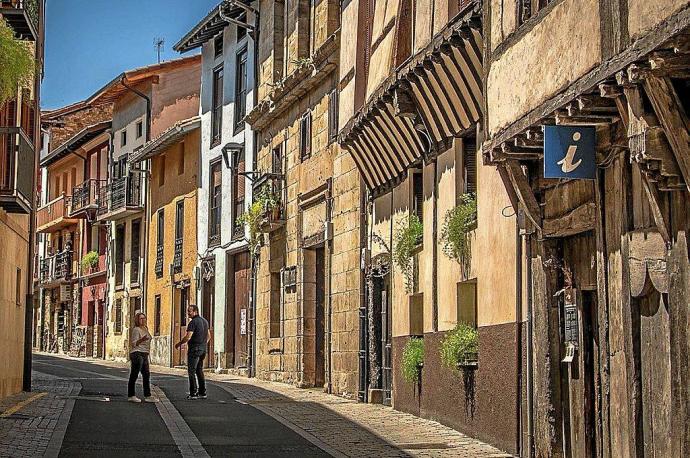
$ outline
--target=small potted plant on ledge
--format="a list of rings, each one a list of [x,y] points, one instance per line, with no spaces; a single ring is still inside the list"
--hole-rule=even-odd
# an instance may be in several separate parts
[[[98,268],[99,256],[96,251],[90,251],[83,256],[81,262],[82,272],[85,276],[92,273]]]
[[[417,215],[411,214],[409,217],[399,222],[397,230],[395,234],[394,241],[393,260],[403,273],[407,292],[411,293],[414,288],[414,255],[417,253],[423,238],[423,225]]]
[[[402,375],[405,380],[410,383],[419,383],[421,378],[421,372],[423,367],[424,355],[424,342],[423,338],[416,337],[412,337],[406,344],[403,350],[402,361]]]
[[[459,323],[453,330],[447,333],[442,342],[440,348],[440,354],[442,362],[445,366],[454,370],[476,368],[478,364],[479,340],[477,330],[473,327],[466,323]]]

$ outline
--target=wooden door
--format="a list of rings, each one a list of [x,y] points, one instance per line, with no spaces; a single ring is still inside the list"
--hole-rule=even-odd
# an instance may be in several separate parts
[[[323,248],[316,249],[316,330],[315,353],[316,353],[315,370],[315,387],[324,387],[326,378],[325,372],[326,368],[325,359],[326,355],[325,322],[325,252]]]
[[[215,301],[215,276],[213,276],[208,280],[204,280],[202,294],[202,299],[201,314],[209,322],[209,330],[211,334],[211,338],[208,344],[207,350],[207,354],[205,363],[205,367],[212,368],[215,366],[214,341],[213,333],[214,327]]]
[[[180,289],[175,288],[174,299],[174,322],[173,345],[181,340],[186,333],[187,321],[188,321],[187,312],[187,308],[189,305],[189,287],[185,287]],[[186,366],[187,360],[187,350],[186,345],[178,349],[173,349],[173,366]]]
[[[234,256],[233,268],[234,284],[233,298],[234,310],[234,361],[235,367],[246,367],[248,360],[248,339],[249,331],[248,327],[249,307],[249,256],[246,252]]]

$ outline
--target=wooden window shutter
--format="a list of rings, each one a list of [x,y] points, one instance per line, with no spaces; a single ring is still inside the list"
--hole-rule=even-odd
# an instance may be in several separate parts
[[[476,144],[474,139],[466,139],[464,142],[463,158],[464,164],[464,193],[476,193],[477,189],[477,174],[476,151]]]
[[[237,190],[236,199],[243,199],[245,195],[245,179],[244,175],[239,175],[245,172],[245,162],[244,151],[237,153],[237,163],[236,168],[237,172],[236,176],[237,184]]]

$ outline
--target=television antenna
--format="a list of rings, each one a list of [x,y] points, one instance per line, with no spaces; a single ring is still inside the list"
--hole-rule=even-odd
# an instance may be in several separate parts
[[[154,40],[154,47],[156,48],[158,61],[159,65],[161,62],[161,55],[164,50],[165,39],[161,37],[155,37]]]

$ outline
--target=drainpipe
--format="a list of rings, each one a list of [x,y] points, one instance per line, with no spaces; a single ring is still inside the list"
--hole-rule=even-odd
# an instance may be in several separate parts
[[[534,453],[534,402],[533,395],[534,385],[533,366],[534,362],[533,349],[533,326],[532,311],[533,307],[532,290],[532,271],[531,262],[532,254],[531,239],[528,233],[525,238],[526,278],[527,316],[527,343],[526,347],[527,353],[527,406],[528,416],[527,420],[528,424],[527,451],[526,456],[531,458]]]
[[[145,173],[143,182],[145,185],[145,208],[144,215],[145,215],[143,228],[139,228],[141,232],[143,230],[145,243],[144,254],[142,285],[142,299],[141,304],[142,310],[147,310],[147,285],[148,263],[146,260],[149,250],[149,237],[147,236],[150,220],[149,210],[150,208],[150,197],[149,186],[150,174]],[[150,97],[133,87],[128,85],[126,79],[126,75],[123,75],[120,80],[121,84],[128,90],[133,93],[142,98],[146,101],[146,134],[145,139],[147,143],[151,141],[152,107],[152,102]],[[150,160],[146,160],[146,170],[150,170]]]
[[[433,314],[432,319],[432,330],[434,333],[438,332],[438,314],[439,309],[438,304],[438,245],[437,241],[438,233],[438,187],[437,183],[438,163],[438,153],[434,160],[433,175],[433,212],[432,235],[432,260],[433,264],[432,271],[432,310]],[[424,179],[424,174],[422,170],[422,179]]]
[[[523,378],[522,371],[522,274],[522,241],[519,225],[516,220],[516,296],[515,313],[517,350],[516,355],[516,385],[517,389],[516,402],[516,417],[518,428],[518,435],[516,442],[517,455],[522,457],[522,451],[524,447],[523,441],[522,402],[522,382]]]

